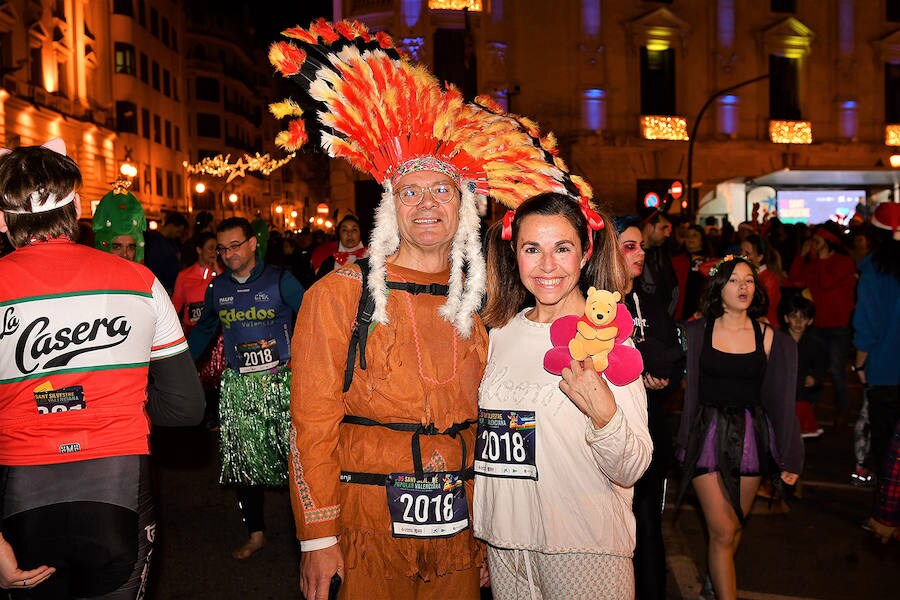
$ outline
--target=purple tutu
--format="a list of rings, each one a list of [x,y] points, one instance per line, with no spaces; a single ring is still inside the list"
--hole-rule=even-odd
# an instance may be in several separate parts
[[[760,471],[756,436],[753,433],[753,417],[748,409],[745,413],[745,431],[742,456],[740,466],[740,475],[745,476],[752,476],[759,475]],[[711,472],[718,471],[718,466],[716,444],[717,422],[714,418],[710,424],[705,437],[701,454],[695,467]]]

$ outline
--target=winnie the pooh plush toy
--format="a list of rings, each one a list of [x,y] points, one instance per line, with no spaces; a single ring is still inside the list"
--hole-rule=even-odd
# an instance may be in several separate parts
[[[595,370],[603,374],[612,385],[623,386],[635,381],[643,370],[643,362],[639,350],[624,343],[630,336],[634,326],[632,316],[621,300],[620,293],[592,288],[588,290],[584,316],[568,315],[555,320],[551,325],[550,334],[552,347],[544,356],[544,367],[548,372],[559,375],[568,367],[573,359],[583,361],[590,359]]]
[[[601,372],[608,368],[608,353],[613,349],[618,330],[615,321],[617,310],[617,304],[621,299],[621,294],[617,292],[611,292],[590,287],[587,294],[585,313],[577,322],[577,330],[574,338],[569,342],[568,346],[571,356],[576,360],[583,361],[590,358],[596,371]]]

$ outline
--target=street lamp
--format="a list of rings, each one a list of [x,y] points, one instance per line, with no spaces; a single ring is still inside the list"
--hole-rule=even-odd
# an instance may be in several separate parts
[[[688,195],[688,207],[689,215],[692,216],[698,208],[693,188],[693,178],[692,174],[693,162],[693,149],[697,134],[699,124],[705,112],[713,102],[717,98],[742,87],[771,77],[767,72],[766,74],[744,81],[716,92],[708,98],[698,113],[693,125],[689,139],[687,164],[686,188]]]
[[[201,182],[199,182],[195,185],[195,189],[196,193],[201,194],[205,193],[206,189],[207,189],[205,184]]]

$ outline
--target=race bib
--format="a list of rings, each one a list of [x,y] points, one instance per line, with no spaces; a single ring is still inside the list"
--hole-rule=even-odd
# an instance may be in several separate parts
[[[274,339],[269,339],[246,343],[236,346],[240,364],[238,369],[240,373],[250,373],[268,370],[277,367],[280,361],[280,357],[278,352],[277,343]]]
[[[191,324],[195,324],[198,322],[202,315],[204,304],[204,302],[197,302],[188,304],[187,309],[187,313],[188,319]]]
[[[39,414],[44,414],[59,413],[74,410],[81,410],[86,407],[83,390],[82,386],[72,386],[55,390],[34,390],[34,396],[37,406],[37,410]]]
[[[468,507],[463,482],[456,473],[445,472],[427,473],[420,479],[409,473],[391,473],[385,484],[388,504],[391,516],[393,537],[435,538],[452,536],[469,527]]]
[[[536,419],[534,411],[497,410],[481,408],[479,412],[478,431],[476,441],[474,467],[475,472],[486,476],[499,477],[539,479],[535,459],[536,435]]]

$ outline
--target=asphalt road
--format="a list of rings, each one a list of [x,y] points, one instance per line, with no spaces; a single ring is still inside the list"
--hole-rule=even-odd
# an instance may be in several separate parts
[[[807,443],[807,460],[801,486],[802,497],[790,501],[788,513],[771,509],[766,499],[758,499],[747,523],[736,563],[740,598],[750,600],[827,600],[896,598],[900,558],[900,541],[882,545],[860,527],[871,507],[873,490],[853,487],[848,476],[853,467],[852,428],[862,393],[858,386],[851,389],[851,415],[848,425],[835,428],[828,393],[817,411],[826,435]],[[205,599],[299,599],[297,570],[298,558],[288,497],[284,490],[272,490],[265,495],[269,545],[249,560],[239,561],[230,557],[231,550],[244,541],[246,534],[235,505],[233,491],[217,484],[216,435],[202,428],[186,430],[157,430],[153,440],[158,519],[157,547],[154,552],[149,597],[154,600]],[[706,570],[704,528],[693,498],[688,498],[675,520],[670,500],[664,520],[669,568],[668,586],[670,599],[697,599]],[[677,419],[677,405],[673,405],[673,419]]]

